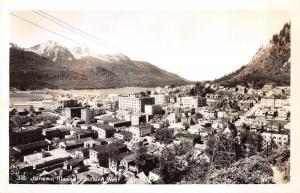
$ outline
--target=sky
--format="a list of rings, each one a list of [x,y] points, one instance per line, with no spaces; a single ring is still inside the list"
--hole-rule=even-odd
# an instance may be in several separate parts
[[[279,32],[283,25],[290,20],[290,15],[288,11],[263,10],[257,11],[252,10],[246,11],[229,10],[223,11],[183,11],[175,10],[171,11],[161,10],[158,11],[150,10],[141,11],[137,10],[133,11],[116,10],[106,11],[43,11],[58,18],[67,23],[95,36],[115,47],[109,50],[106,46],[100,46],[93,41],[90,41],[44,18],[32,11],[13,11],[12,13],[65,36],[80,43],[79,47],[85,45],[101,54],[119,52],[123,53],[134,60],[140,60],[149,62],[168,71],[176,73],[186,79],[198,81],[205,80],[213,80],[231,72],[248,63],[260,47],[267,44],[274,34]],[[78,46],[78,44],[57,35],[41,29],[29,23],[23,21],[13,16],[10,16],[10,41],[22,47],[27,48],[40,43],[50,40],[54,40],[65,46],[70,47]]]

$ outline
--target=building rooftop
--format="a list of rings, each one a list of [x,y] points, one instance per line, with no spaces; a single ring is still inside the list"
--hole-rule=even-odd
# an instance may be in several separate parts
[[[50,144],[46,141],[37,141],[37,142],[25,144],[12,147],[14,148],[14,149],[22,152],[23,151],[29,150],[33,148],[42,147],[49,145]]]
[[[27,132],[35,130],[42,129],[40,126],[28,126],[24,127],[18,127],[20,128],[15,127],[13,130],[13,132]]]
[[[84,143],[84,142],[90,140],[94,140],[90,137],[86,138],[78,139],[75,139],[67,141],[64,142],[66,146],[72,146]]]
[[[114,160],[120,161],[125,158],[128,157],[128,159],[132,160],[130,159],[131,158],[127,156],[134,156],[134,154],[133,153],[129,151],[126,151],[122,153],[116,153],[111,155],[110,158]]]
[[[108,144],[97,146],[91,148],[89,149],[97,152],[99,153],[103,152],[101,153],[109,152],[113,152],[121,148],[123,148],[128,147],[124,144],[119,142],[115,142],[115,143]]]
[[[99,123],[95,124],[92,124],[92,126],[100,128],[106,130],[113,130],[115,129],[111,126]]]
[[[30,155],[24,156],[24,160],[27,160],[25,161],[30,162],[30,164],[35,165],[43,164],[43,163],[58,159],[63,158],[67,159],[68,158],[70,157],[70,153],[62,149],[55,149],[51,151],[48,151],[46,152],[50,154],[49,155],[44,157],[41,156],[41,153],[38,153]]]

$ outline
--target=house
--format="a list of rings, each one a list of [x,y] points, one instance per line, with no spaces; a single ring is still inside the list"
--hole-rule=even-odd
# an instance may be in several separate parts
[[[181,118],[177,113],[172,113],[168,115],[167,118],[169,125],[173,125],[179,122],[180,122]]]
[[[267,113],[269,110],[269,108],[262,107],[262,108],[257,109],[255,113],[255,116],[261,117],[265,117]]]
[[[242,100],[238,102],[238,104],[240,108],[241,109],[245,111],[246,111],[253,107],[253,105],[254,105],[252,100]]]
[[[217,116],[217,111],[213,108],[208,108],[204,109],[202,113],[203,117],[203,118],[208,119],[215,119]]]
[[[217,114],[217,118],[227,118],[228,117],[228,113],[225,111],[218,111]]]
[[[138,170],[137,166],[136,165],[136,155],[132,153],[126,156],[121,160],[120,165],[121,166],[123,167],[125,171],[134,172],[132,173],[137,174]]]
[[[245,124],[250,125],[254,124],[255,122],[256,117],[254,116],[247,116],[245,120]]]
[[[127,156],[129,160],[133,160],[130,157],[135,155],[129,151],[124,151],[126,152],[118,153],[114,153],[110,155],[108,159],[109,163],[109,169],[114,172],[115,172],[115,173],[119,171],[119,169],[124,168],[124,167],[128,169],[128,163],[124,160]],[[121,165],[121,161],[124,164],[126,165]]]

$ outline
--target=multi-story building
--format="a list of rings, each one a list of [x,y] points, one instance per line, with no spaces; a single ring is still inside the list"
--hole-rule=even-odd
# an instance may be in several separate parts
[[[160,94],[161,95],[151,95],[149,96],[154,97],[155,101],[155,104],[158,105],[163,105],[170,102],[170,97],[168,95],[164,95]]]
[[[95,114],[94,109],[86,108],[82,108],[81,111],[81,119],[85,121],[85,122],[89,124],[90,123],[92,119],[94,119]]]
[[[223,100],[222,99],[221,95],[217,94],[207,94],[206,97],[206,104],[211,107],[216,107],[221,104]]]
[[[139,113],[132,113],[134,114],[128,113],[130,114],[126,114],[124,118],[125,118],[126,121],[131,121],[131,125],[140,125],[142,123],[146,123],[146,115],[143,115]]]
[[[81,118],[81,108],[83,107],[68,107],[63,109],[65,110],[63,111],[65,116],[67,119],[71,119],[75,117]]]
[[[109,138],[114,136],[115,130],[112,126],[107,125],[103,124],[93,124],[92,126],[92,130],[96,130],[98,133],[98,138]]]
[[[150,105],[154,104],[154,98],[152,97],[145,97],[141,98],[131,97],[120,97],[119,100],[119,110],[124,111],[128,111],[132,113],[141,113],[145,112],[145,105]]]
[[[180,106],[186,107],[193,108],[201,107],[206,105],[206,99],[201,97],[181,97],[179,98]]]
[[[144,124],[146,125],[138,125],[132,126],[128,128],[127,127],[127,131],[131,132],[134,138],[135,137],[141,137],[146,136],[151,134],[153,127],[153,126],[149,124]]]

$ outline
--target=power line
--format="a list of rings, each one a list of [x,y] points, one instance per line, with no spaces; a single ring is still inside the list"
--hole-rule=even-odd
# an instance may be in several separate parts
[[[37,27],[52,33],[64,38],[68,40],[73,42],[74,43],[81,45],[83,45],[83,44],[79,42],[68,37],[54,31],[44,27],[29,20],[22,17],[16,15],[12,13],[9,13],[19,19],[29,23]]]
[[[20,16],[16,15],[12,13],[9,13],[19,19],[29,23],[39,28],[54,34],[70,41],[79,45],[83,46],[88,47],[88,46],[84,44],[70,38],[55,31],[49,29],[33,22]],[[103,57],[102,57],[99,55],[97,55],[97,57],[102,59],[106,61],[107,61],[107,59]]]
[[[109,43],[95,36],[80,29],[72,25],[71,25],[64,21],[58,18],[40,10],[36,11],[33,11],[37,14],[59,25],[79,35],[88,39],[94,43],[99,44],[97,45],[103,46],[107,48],[117,50],[117,48]]]

